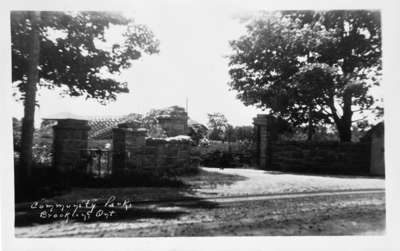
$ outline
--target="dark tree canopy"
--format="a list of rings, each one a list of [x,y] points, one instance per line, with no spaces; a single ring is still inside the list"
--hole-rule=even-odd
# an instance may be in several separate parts
[[[234,126],[234,131],[233,140],[236,141],[253,141],[254,136],[253,134],[253,130],[254,130],[253,126],[236,126],[235,128]]]
[[[351,140],[352,107],[356,107],[360,112],[371,108],[374,102],[373,97],[368,94],[369,88],[373,85],[378,85],[381,66],[381,40],[380,13],[376,11],[359,10],[355,11],[341,11],[290,11],[263,13],[247,20],[247,33],[238,39],[230,42],[233,52],[229,59],[231,81],[229,86],[238,92],[238,97],[247,105],[254,105],[264,109],[268,109],[271,113],[282,117],[296,125],[323,123],[335,123],[343,141]]]
[[[131,66],[131,61],[140,58],[143,53],[151,54],[158,52],[158,42],[154,37],[152,33],[146,26],[135,24],[133,20],[116,13],[108,12],[63,12],[45,11],[40,13],[40,19],[38,26],[40,37],[39,86],[49,88],[64,87],[64,94],[74,96],[84,96],[88,98],[94,98],[102,102],[109,100],[115,100],[117,93],[128,92],[127,84],[115,80],[109,77]],[[11,15],[12,51],[12,81],[16,83],[24,98],[24,87],[27,81],[29,45],[31,43],[30,34],[31,27],[30,12],[22,11],[12,11]],[[120,26],[124,29],[121,42],[105,46],[107,29]]]

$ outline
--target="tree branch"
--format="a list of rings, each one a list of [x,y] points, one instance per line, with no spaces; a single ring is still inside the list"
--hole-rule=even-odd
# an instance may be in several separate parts
[[[352,120],[352,123],[364,120],[369,116],[364,116],[364,117],[356,120]]]

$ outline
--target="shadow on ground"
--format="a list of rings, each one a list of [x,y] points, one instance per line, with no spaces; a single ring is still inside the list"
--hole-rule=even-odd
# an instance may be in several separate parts
[[[18,203],[15,207],[15,227],[30,226],[37,224],[47,224],[60,221],[66,221],[65,213],[69,212],[69,220],[81,222],[111,222],[136,220],[141,219],[173,219],[189,213],[192,209],[209,209],[218,207],[217,203],[207,201],[194,195],[193,189],[201,187],[210,187],[222,184],[231,184],[237,181],[245,179],[245,177],[228,174],[223,174],[216,172],[201,170],[196,174],[185,176],[180,178],[182,182],[183,186],[179,187],[104,187],[97,188],[83,187],[76,187],[61,195],[56,196],[46,199],[37,201],[45,206],[41,209],[37,208],[31,208],[33,202]],[[85,208],[79,208],[74,213],[74,217],[71,217],[74,209],[70,209],[62,211],[58,208],[50,212],[50,207],[46,208],[46,203],[50,205],[54,205],[58,203],[62,205],[75,204],[88,200],[91,202],[96,201],[96,209],[90,214],[90,218],[84,216],[89,210]],[[104,208],[104,204],[110,196],[115,196],[120,200],[129,199],[132,203],[132,207],[127,210],[123,209],[116,209],[114,214],[106,219],[103,213],[110,212],[109,208]],[[102,210],[103,214],[97,218],[96,214],[98,210]],[[45,216],[40,214],[45,210]]]
[[[45,206],[41,209],[32,209],[29,204],[24,207],[20,207],[16,210],[15,223],[15,227],[20,227],[31,226],[41,224],[49,224],[55,222],[64,221],[75,222],[117,222],[121,221],[126,222],[142,219],[173,219],[189,213],[194,209],[210,209],[219,207],[218,203],[207,201],[200,198],[186,196],[182,196],[173,201],[146,201],[138,203],[132,203],[131,207],[127,209],[122,207],[115,207],[111,208],[103,203],[105,202],[96,202],[96,206],[93,211],[89,208],[78,208],[75,212],[75,206],[67,210],[55,209],[51,211]],[[75,204],[70,202],[56,202],[62,204],[62,203]],[[55,202],[48,202],[50,206],[50,203],[57,203]],[[68,217],[65,214],[69,212]],[[47,202],[43,201],[42,202],[43,204]],[[46,213],[41,212],[46,211]]]
[[[15,225],[17,227],[30,226],[40,224],[47,224],[67,220],[65,214],[69,212],[68,216],[68,220],[82,222],[109,222],[128,221],[142,219],[173,219],[189,213],[192,209],[209,209],[218,207],[217,203],[207,201],[194,195],[193,189],[201,187],[215,186],[219,184],[230,184],[246,178],[237,175],[223,174],[201,170],[198,174],[184,177],[181,178],[184,186],[180,187],[126,187],[104,188],[75,188],[62,195],[38,201],[41,205],[44,205],[42,209],[36,208],[31,208],[34,202],[20,203],[16,204]],[[127,210],[123,209],[115,209],[115,213],[106,219],[105,214],[111,210],[104,207],[104,204],[110,196],[115,196],[120,200],[129,199],[132,203],[132,207]],[[72,208],[63,211],[59,208],[54,207],[54,210],[50,212],[50,206],[56,204],[66,205],[68,204],[73,205],[88,200],[91,202],[96,201],[95,211],[90,213],[90,217],[84,215],[91,209],[83,208],[78,208],[75,212]],[[96,214],[100,209],[103,213],[100,212],[98,218]],[[46,211],[46,213],[41,216],[42,211]],[[50,205],[47,209],[45,204]],[[74,217],[70,217],[74,213]]]

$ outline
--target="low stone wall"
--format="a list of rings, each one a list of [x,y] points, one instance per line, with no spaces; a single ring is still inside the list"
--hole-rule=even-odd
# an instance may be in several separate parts
[[[339,173],[343,174],[352,173],[369,173],[370,155],[370,145],[367,143],[351,143],[329,142],[305,142],[283,141],[275,141],[270,143],[269,159],[270,157],[269,169],[284,171],[331,173]]]
[[[180,136],[165,138],[146,138],[146,131],[141,129],[123,128],[115,128],[113,131],[113,173],[124,172],[131,170],[150,171],[154,174],[179,174],[184,173],[192,167],[191,153],[190,155],[192,142],[189,136]]]
[[[147,138],[146,143],[142,148],[133,149],[127,153],[127,169],[140,169],[162,174],[178,174],[185,173],[191,166],[191,142],[187,140],[179,140],[161,139]]]

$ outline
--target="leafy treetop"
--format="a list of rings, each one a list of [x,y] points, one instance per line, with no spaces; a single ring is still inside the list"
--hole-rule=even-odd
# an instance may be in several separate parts
[[[40,37],[39,86],[51,89],[58,87],[64,87],[64,94],[72,96],[84,96],[88,98],[94,98],[103,103],[109,100],[115,100],[117,93],[128,92],[127,84],[118,82],[109,76],[131,66],[131,61],[140,58],[143,53],[152,54],[158,52],[158,42],[151,31],[145,25],[135,24],[133,20],[125,17],[118,13],[106,12],[66,12],[42,11],[38,25]],[[11,15],[12,51],[12,81],[16,83],[24,99],[24,89],[27,82],[30,33],[32,26],[29,16],[31,12],[13,11]],[[118,27],[125,29],[122,35],[123,41],[111,45],[107,44],[106,31],[111,28],[118,29]]]
[[[304,123],[335,123],[343,141],[348,141],[351,137],[350,132],[354,105],[361,112],[371,108],[374,103],[373,97],[367,93],[371,85],[379,85],[379,79],[381,67],[381,41],[380,12],[362,10],[357,11],[290,11],[263,13],[255,17],[247,19],[247,33],[238,39],[230,42],[233,52],[229,57],[230,74],[231,78],[230,85],[232,89],[237,91],[237,97],[247,105],[254,105],[264,109],[268,109],[271,113],[282,117],[296,125],[304,125]]]

